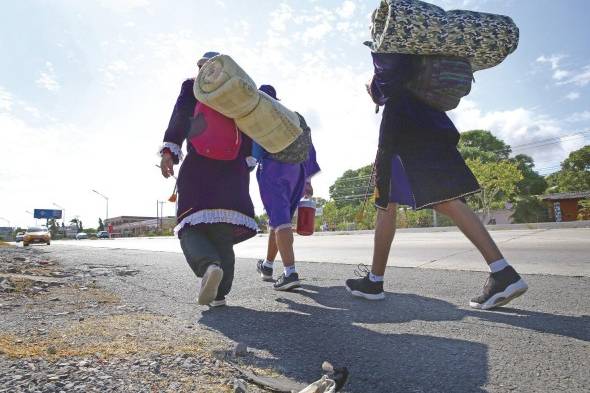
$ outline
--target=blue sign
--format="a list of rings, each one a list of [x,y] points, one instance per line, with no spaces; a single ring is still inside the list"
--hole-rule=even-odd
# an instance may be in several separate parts
[[[34,209],[34,218],[45,219],[61,219],[62,217],[62,210],[48,209]]]

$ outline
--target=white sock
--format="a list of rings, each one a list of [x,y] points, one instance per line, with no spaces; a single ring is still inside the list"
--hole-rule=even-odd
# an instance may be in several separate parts
[[[370,281],[375,282],[383,282],[384,280],[384,276],[377,276],[370,272],[369,275],[369,277]]]
[[[284,273],[285,277],[287,277],[291,275],[291,274],[296,272],[296,270],[295,265],[290,265],[292,266],[284,267]]]
[[[501,259],[499,260],[498,260],[489,264],[489,268],[492,274],[500,271],[509,266],[509,265],[505,259]]]
[[[263,263],[263,266],[267,268],[273,269],[273,262],[275,261],[268,261],[266,258]]]

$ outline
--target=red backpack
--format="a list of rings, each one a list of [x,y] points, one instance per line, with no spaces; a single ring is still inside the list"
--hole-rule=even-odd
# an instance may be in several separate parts
[[[227,117],[198,101],[195,108],[194,116],[191,120],[191,127],[188,136],[189,141],[199,154],[208,158],[218,160],[235,160],[239,152],[242,140],[241,133],[238,129],[234,120]]]

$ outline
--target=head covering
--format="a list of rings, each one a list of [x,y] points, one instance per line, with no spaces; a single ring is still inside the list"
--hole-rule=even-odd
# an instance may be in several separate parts
[[[206,61],[220,54],[219,52],[209,51],[210,52],[205,52],[202,56],[198,61],[197,64],[198,66],[202,66]]]
[[[262,91],[276,100],[279,100],[276,95],[276,91],[274,87],[272,85],[268,85],[264,84],[266,85],[261,85],[259,88],[260,91]]]

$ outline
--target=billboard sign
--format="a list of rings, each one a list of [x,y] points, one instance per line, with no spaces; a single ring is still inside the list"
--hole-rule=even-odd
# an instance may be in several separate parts
[[[34,209],[34,218],[43,219],[61,219],[62,217],[62,210],[48,209]]]

